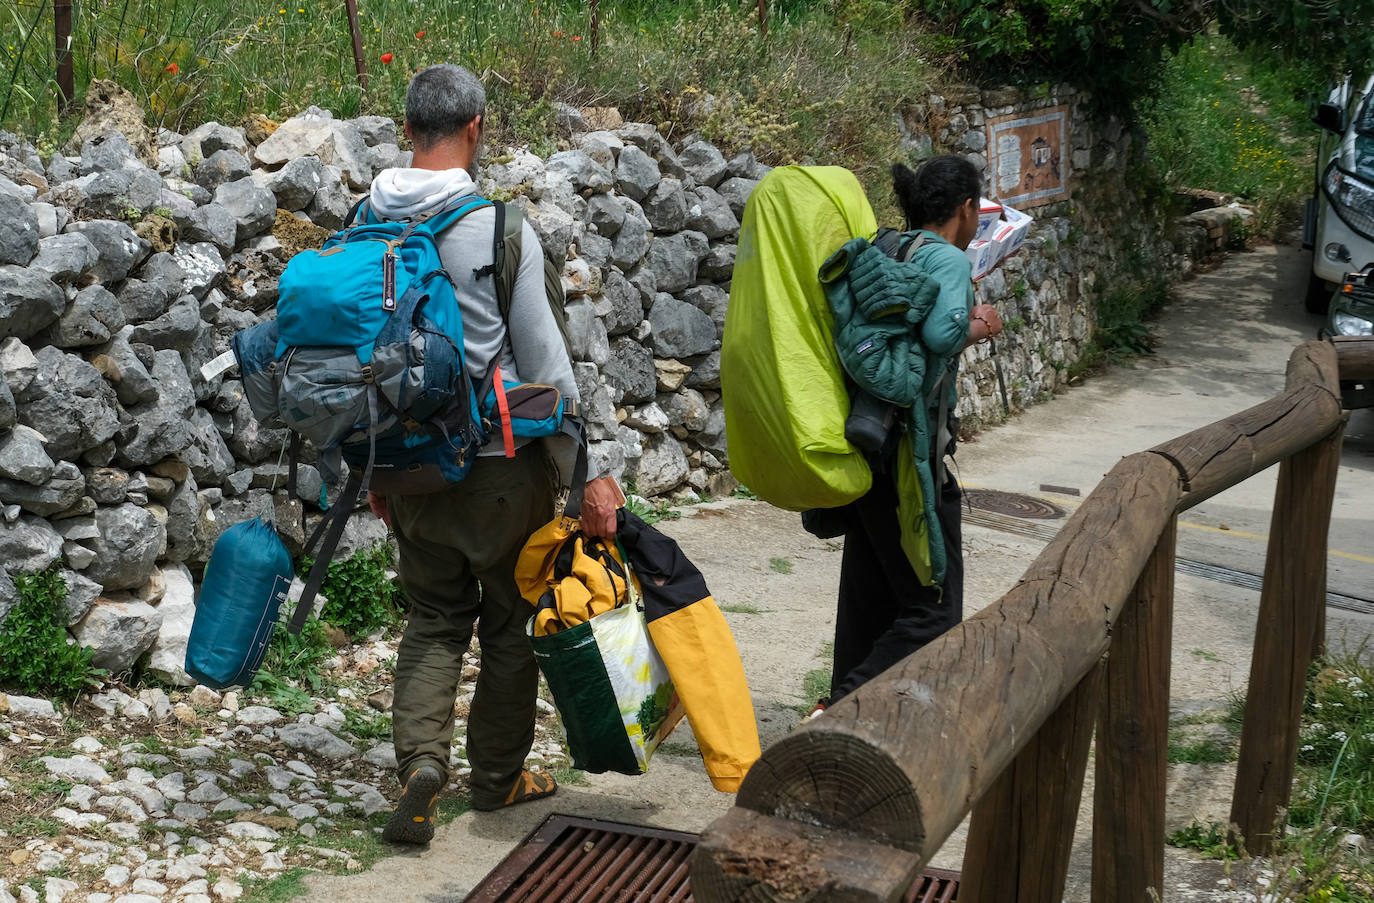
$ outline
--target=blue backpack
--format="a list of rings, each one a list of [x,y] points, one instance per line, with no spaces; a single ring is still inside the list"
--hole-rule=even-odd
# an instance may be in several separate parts
[[[347,472],[341,495],[307,542],[306,555],[321,543],[290,629],[299,632],[359,492],[370,489],[389,496],[434,492],[462,479],[493,432],[501,432],[508,457],[514,454],[514,435],[539,437],[567,431],[583,444],[574,403],[552,386],[510,383],[501,378],[498,359],[478,383],[471,378],[465,361],[462,317],[452,282],[439,256],[437,235],[477,209],[495,207],[494,263],[473,270],[478,279],[491,278],[503,318],[507,315],[520,253],[510,254],[505,205],[472,195],[457,199],[437,213],[406,222],[373,222],[370,212],[330,237],[319,251],[307,250],[293,257],[280,279],[276,318],[239,332],[232,342],[247,399],[256,419],[271,427],[286,427],[292,433],[292,492],[300,439],[308,439],[320,454],[321,472],[331,485]],[[556,320],[563,326],[560,284]]]

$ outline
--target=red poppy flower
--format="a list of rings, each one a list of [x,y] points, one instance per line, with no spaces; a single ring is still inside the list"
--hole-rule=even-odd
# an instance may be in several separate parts
[[[165,71],[175,76],[179,71],[179,67],[177,63],[173,62],[165,67]]]
[[[418,39],[423,38],[426,32],[423,30],[416,32],[415,36]]]
[[[565,33],[561,30],[556,30],[552,33],[555,38],[561,38]]]
[[[573,36],[572,36],[571,40],[575,42],[579,42],[583,39],[580,35],[575,35]]]
[[[390,65],[394,58],[394,54],[389,52],[381,55],[379,60],[385,65]]]

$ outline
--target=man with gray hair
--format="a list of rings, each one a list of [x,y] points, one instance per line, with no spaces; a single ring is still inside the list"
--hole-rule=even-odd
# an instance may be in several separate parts
[[[481,648],[481,665],[468,715],[466,745],[473,808],[490,810],[550,795],[557,789],[551,774],[523,767],[534,737],[538,674],[524,626],[530,611],[514,584],[514,566],[526,539],[554,516],[554,470],[567,487],[571,474],[566,447],[555,449],[553,440],[516,440],[508,450],[498,431],[463,480],[433,494],[387,498],[370,492],[370,508],[393,528],[399,551],[399,576],[409,601],[408,621],[399,648],[394,688],[393,730],[402,794],[382,837],[391,842],[425,843],[432,839],[435,802],[448,779],[456,696],[475,622]],[[497,361],[503,381],[552,384],[568,398],[578,398],[571,363],[556,318],[547,301],[540,242],[529,224],[521,222],[520,238],[507,244],[507,254],[519,246],[519,264],[506,317],[497,301],[494,262],[495,207],[471,211],[439,236],[439,251],[462,311],[467,367],[476,385]],[[371,217],[402,222],[440,211],[477,192],[473,179],[482,142],[486,97],[481,81],[461,66],[440,63],[418,72],[407,91],[405,133],[415,148],[411,167],[383,170],[374,181],[367,204]],[[608,477],[586,483],[582,512],[584,531],[601,536],[614,535],[617,488]]]

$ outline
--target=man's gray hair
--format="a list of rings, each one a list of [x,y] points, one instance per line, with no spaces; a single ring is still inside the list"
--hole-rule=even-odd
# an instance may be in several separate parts
[[[406,118],[416,145],[423,148],[439,140],[456,134],[475,118],[485,112],[486,96],[484,87],[472,72],[460,65],[442,63],[427,67],[415,75],[407,91],[406,104]]]

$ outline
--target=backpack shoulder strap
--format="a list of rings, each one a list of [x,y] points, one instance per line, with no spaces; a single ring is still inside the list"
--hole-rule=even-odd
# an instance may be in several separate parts
[[[518,208],[509,214],[504,203],[497,201],[497,222],[493,238],[495,252],[494,259],[498,305],[502,320],[508,320],[516,282],[523,254],[523,217]]]
[[[349,210],[344,219],[342,228],[346,230],[352,226],[357,222],[366,223],[372,210],[368,204],[368,196],[366,195],[356,202]]]
[[[928,242],[927,236],[919,231],[910,235],[898,258],[904,262],[908,262],[912,260],[918,250]]]

